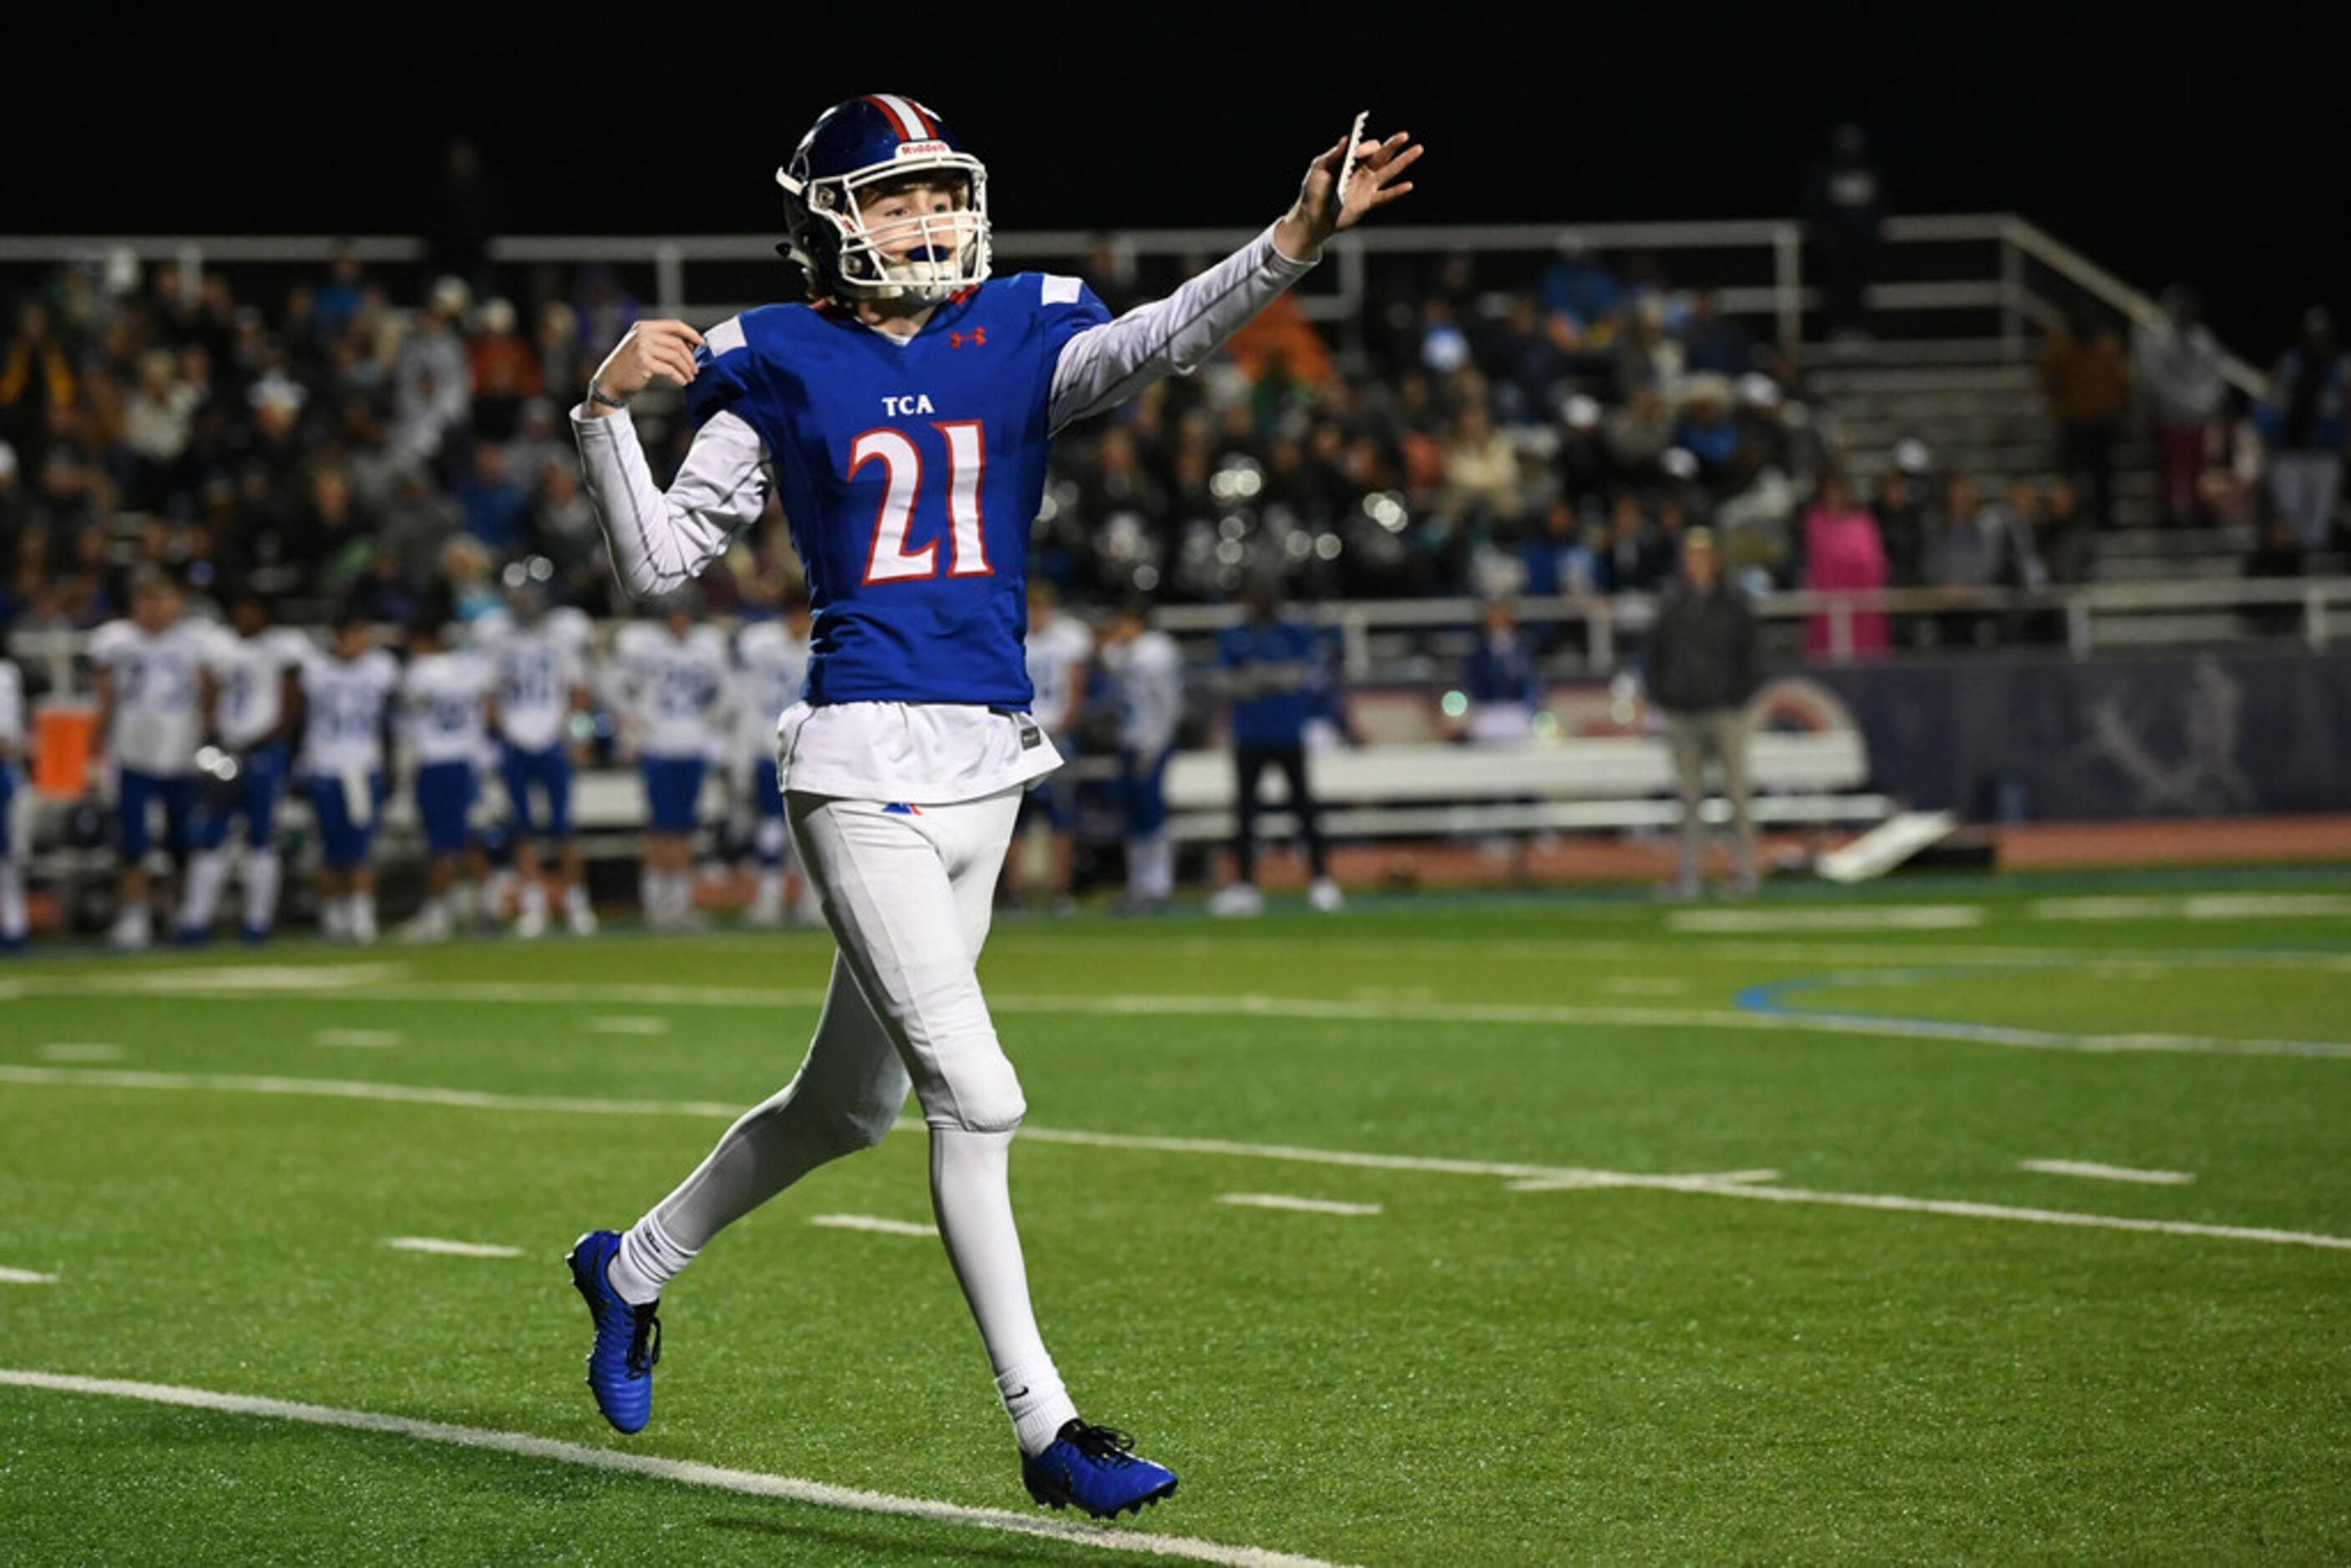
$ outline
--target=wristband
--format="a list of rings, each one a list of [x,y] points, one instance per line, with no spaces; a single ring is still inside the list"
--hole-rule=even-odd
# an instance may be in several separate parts
[[[617,399],[602,392],[595,380],[591,377],[587,394],[587,402],[591,404],[601,404],[617,410],[626,410],[632,399],[622,398]]]

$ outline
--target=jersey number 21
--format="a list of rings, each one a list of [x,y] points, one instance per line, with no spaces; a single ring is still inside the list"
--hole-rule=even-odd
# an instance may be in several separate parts
[[[852,479],[869,463],[881,463],[885,474],[885,488],[862,580],[865,584],[935,579],[938,574],[938,541],[935,538],[910,552],[906,538],[924,482],[923,452],[911,434],[896,427],[881,427],[862,433],[853,440],[846,478]],[[946,447],[946,509],[950,526],[948,577],[992,576],[984,548],[980,496],[986,459],[982,423],[976,421],[934,422]]]

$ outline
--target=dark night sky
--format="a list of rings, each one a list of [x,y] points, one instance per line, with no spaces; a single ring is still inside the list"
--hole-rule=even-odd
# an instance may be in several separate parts
[[[2216,321],[2241,350],[2266,360],[2309,302],[2335,297],[2346,277],[2340,75],[2304,24],[2235,14],[2198,29],[2158,12],[2045,5],[1515,7],[1061,6],[632,7],[619,25],[554,6],[313,8],[304,22],[238,34],[210,7],[185,7],[99,37],[55,39],[46,57],[70,67],[13,74],[54,110],[37,119],[19,101],[0,193],[0,225],[22,232],[397,232],[411,225],[448,133],[471,133],[512,192],[521,229],[542,232],[762,232],[778,222],[770,172],[819,109],[858,91],[905,91],[941,110],[990,165],[998,224],[1007,227],[1251,224],[1278,213],[1303,164],[1361,106],[1430,144],[1421,189],[1398,214],[1426,221],[1552,221],[1781,215],[1794,211],[1802,172],[1839,119],[1870,127],[1898,208],[1913,212],[2016,209],[2146,287],[2179,276],[2202,281]]]

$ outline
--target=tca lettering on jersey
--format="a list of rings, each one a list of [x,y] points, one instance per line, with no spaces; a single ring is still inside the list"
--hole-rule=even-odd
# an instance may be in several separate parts
[[[935,412],[931,401],[926,394],[916,393],[900,396],[885,396],[882,398],[886,415],[893,417],[904,417],[932,413]]]

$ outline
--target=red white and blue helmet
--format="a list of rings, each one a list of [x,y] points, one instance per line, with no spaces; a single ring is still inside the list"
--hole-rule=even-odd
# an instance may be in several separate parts
[[[827,298],[942,299],[988,277],[991,256],[985,168],[933,111],[907,97],[877,93],[846,100],[820,115],[776,178],[784,193],[790,256],[809,272],[817,293]],[[894,220],[869,228],[859,215],[860,191],[916,173],[964,185],[966,200],[952,211]],[[910,253],[892,260],[883,247],[899,245],[911,236],[922,241]]]

